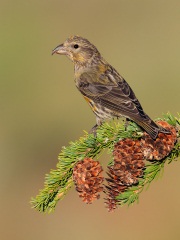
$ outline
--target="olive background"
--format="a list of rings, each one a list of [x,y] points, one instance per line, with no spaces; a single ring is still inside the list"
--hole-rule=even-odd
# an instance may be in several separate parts
[[[54,213],[50,214],[44,214],[31,209],[30,200],[32,196],[36,196],[43,185],[45,174],[55,167],[57,162],[57,157],[62,147],[84,135],[83,130],[89,130],[95,123],[95,117],[75,86],[73,78],[73,65],[66,57],[57,55],[51,56],[51,51],[68,37],[75,34],[80,35],[88,39],[96,46],[106,60],[118,70],[131,86],[146,112],[154,119],[169,111],[176,115],[180,108],[179,101],[180,77],[180,0],[93,0],[89,1],[51,0],[40,1],[36,0],[0,0],[0,192],[0,239],[5,240],[59,239],[68,240],[94,239],[151,240],[180,240],[180,165],[179,161],[166,165],[163,177],[159,180],[152,183],[149,189],[140,195],[140,202],[130,207],[125,206],[112,213],[108,213],[104,206],[103,197],[90,206],[82,203],[73,187],[68,193],[66,197],[58,204]],[[104,169],[108,159],[104,154],[101,159]]]

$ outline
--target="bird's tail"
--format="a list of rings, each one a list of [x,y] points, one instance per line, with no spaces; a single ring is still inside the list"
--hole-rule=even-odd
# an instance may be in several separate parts
[[[170,134],[170,131],[158,125],[152,120],[149,118],[148,120],[142,121],[136,121],[137,124],[141,127],[150,135],[153,140],[155,140],[156,139],[159,132],[165,133],[166,134]]]

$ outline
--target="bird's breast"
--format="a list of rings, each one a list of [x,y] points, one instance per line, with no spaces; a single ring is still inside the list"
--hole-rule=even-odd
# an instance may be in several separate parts
[[[113,111],[103,106],[99,103],[95,102],[91,99],[85,96],[84,97],[84,98],[87,102],[92,110],[96,116],[102,120],[114,118],[112,117],[118,117],[122,116],[121,114]]]

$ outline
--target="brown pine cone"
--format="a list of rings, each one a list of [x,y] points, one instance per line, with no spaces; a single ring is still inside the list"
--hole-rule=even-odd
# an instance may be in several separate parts
[[[118,201],[116,198],[120,193],[124,192],[127,188],[127,186],[123,185],[122,185],[121,181],[118,176],[117,177],[115,170],[114,172],[113,167],[108,167],[108,173],[107,171],[108,178],[106,178],[107,184],[104,191],[106,195],[105,202],[105,203],[107,207],[109,212],[110,212],[114,211],[117,207]]]
[[[107,183],[107,186],[105,186],[105,192],[107,196],[105,199],[105,203],[107,206],[109,211],[112,211],[116,209],[118,204],[118,200],[116,198],[119,194],[123,193],[128,187],[138,183],[138,178],[142,176],[145,163],[144,162],[144,157],[142,151],[141,145],[141,141],[139,140],[128,139],[125,139],[121,140],[115,144],[113,153],[114,159],[114,165],[110,167],[108,167],[108,178],[106,179]]]
[[[99,162],[94,160],[90,158],[85,158],[85,159],[81,161],[76,164],[73,170],[73,178],[75,185],[80,197],[81,197],[84,202],[89,203],[87,204],[92,203],[95,199],[99,199],[100,196],[99,191],[100,193],[103,189],[104,188],[100,185],[103,181],[102,172],[103,170]]]
[[[167,156],[171,151],[173,149],[174,145],[177,140],[177,136],[176,129],[165,121],[158,121],[157,124],[170,131],[170,134],[161,133],[161,131],[158,135],[156,139],[157,140],[154,140],[145,132],[143,137],[142,138],[141,143],[142,141],[142,149],[145,159],[152,160],[160,160]]]
[[[125,140],[121,140],[115,144],[113,153],[114,159],[114,164],[113,169],[115,173],[119,178],[122,184],[127,186],[135,184],[138,182],[138,177],[140,177],[143,175],[144,161],[144,157],[142,151],[141,145],[141,141],[137,139],[138,140],[128,139],[123,139]]]

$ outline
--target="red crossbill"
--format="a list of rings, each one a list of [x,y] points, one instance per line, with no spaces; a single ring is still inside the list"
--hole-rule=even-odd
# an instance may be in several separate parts
[[[75,84],[78,89],[89,104],[96,116],[96,125],[92,129],[93,132],[95,132],[97,127],[102,124],[105,119],[110,119],[115,117],[119,117],[123,116],[127,119],[131,119],[149,134],[155,140],[159,132],[169,133],[168,131],[157,125],[144,111],[140,103],[136,97],[133,91],[126,81],[101,55],[97,48],[86,39],[79,36],[72,36],[66,40],[63,44],[57,46],[52,52],[52,54],[57,53],[57,54],[66,55],[74,64]]]

